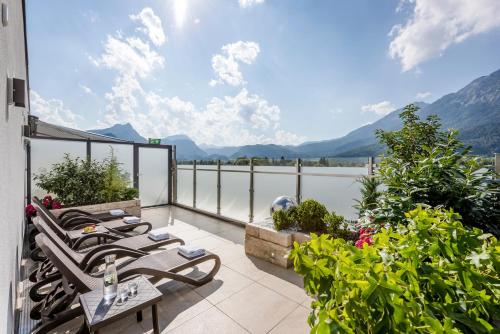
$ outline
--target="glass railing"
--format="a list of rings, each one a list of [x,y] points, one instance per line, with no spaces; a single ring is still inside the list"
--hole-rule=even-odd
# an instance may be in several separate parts
[[[174,192],[174,202],[190,208],[232,219],[245,223],[264,219],[270,216],[269,210],[271,203],[276,197],[284,195],[289,196],[299,201],[311,198],[318,200],[329,209],[350,219],[356,219],[356,211],[353,207],[355,200],[360,198],[360,184],[356,181],[361,177],[368,174],[373,167],[302,167],[299,161],[299,166],[248,166],[183,164],[174,169],[173,175],[177,177],[176,188]]]

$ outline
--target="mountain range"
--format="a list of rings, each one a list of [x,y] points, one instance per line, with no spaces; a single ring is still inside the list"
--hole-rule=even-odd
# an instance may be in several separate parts
[[[385,149],[378,142],[375,136],[375,129],[392,130],[400,129],[401,123],[398,116],[402,108],[392,112],[373,123],[361,127],[342,137],[323,141],[308,142],[295,146],[290,146],[270,144],[264,145],[226,146],[198,145],[186,135],[179,135],[171,136],[161,139],[162,144],[176,145],[177,158],[181,160],[202,159],[233,159],[239,157],[258,157],[281,158],[339,156],[347,157],[372,156],[380,153]],[[500,152],[500,69],[488,75],[480,77],[458,91],[444,96],[432,103],[415,102],[420,108],[418,114],[422,119],[433,114],[440,118],[443,130],[453,128],[460,131],[459,138],[468,145],[472,145],[473,153],[490,156],[495,152]],[[127,122],[126,124],[117,124],[109,128],[87,131],[141,143],[148,142]]]

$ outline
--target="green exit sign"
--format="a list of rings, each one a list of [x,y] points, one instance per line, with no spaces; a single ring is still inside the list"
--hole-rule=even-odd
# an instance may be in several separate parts
[[[155,138],[149,138],[148,140],[149,144],[153,144],[158,145],[161,143],[161,139]]]

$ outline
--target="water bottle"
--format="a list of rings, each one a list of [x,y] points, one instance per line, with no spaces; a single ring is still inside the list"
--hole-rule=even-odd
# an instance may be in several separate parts
[[[106,265],[104,275],[103,294],[105,301],[109,301],[115,298],[117,294],[117,288],[118,284],[117,273],[115,263],[115,255],[105,255],[105,261]]]

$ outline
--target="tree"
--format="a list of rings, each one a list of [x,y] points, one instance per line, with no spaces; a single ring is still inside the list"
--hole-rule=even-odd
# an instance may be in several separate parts
[[[406,106],[399,116],[403,124],[402,130],[394,131],[384,131],[380,129],[376,130],[376,135],[381,143],[387,145],[387,154],[392,157],[401,159],[405,162],[415,162],[415,157],[424,153],[424,147],[433,147],[438,144],[442,143],[446,143],[446,132],[439,132],[441,125],[437,115],[431,115],[424,121],[420,121],[420,119],[416,114],[420,108],[413,104]]]
[[[426,121],[420,121],[416,113],[419,109],[413,105],[408,105],[400,115],[404,125],[401,130],[389,132],[378,130],[377,135],[382,143],[387,145],[387,154],[381,161],[378,176],[386,189],[379,197],[377,204],[380,219],[393,223],[397,223],[405,219],[404,214],[421,204],[437,207],[441,206],[452,209],[462,216],[464,224],[481,228],[496,235],[500,235],[500,222],[499,185],[494,179],[493,173],[486,168],[480,159],[470,156],[469,151],[457,138],[457,131],[441,132],[439,120],[436,116],[429,116]]]

